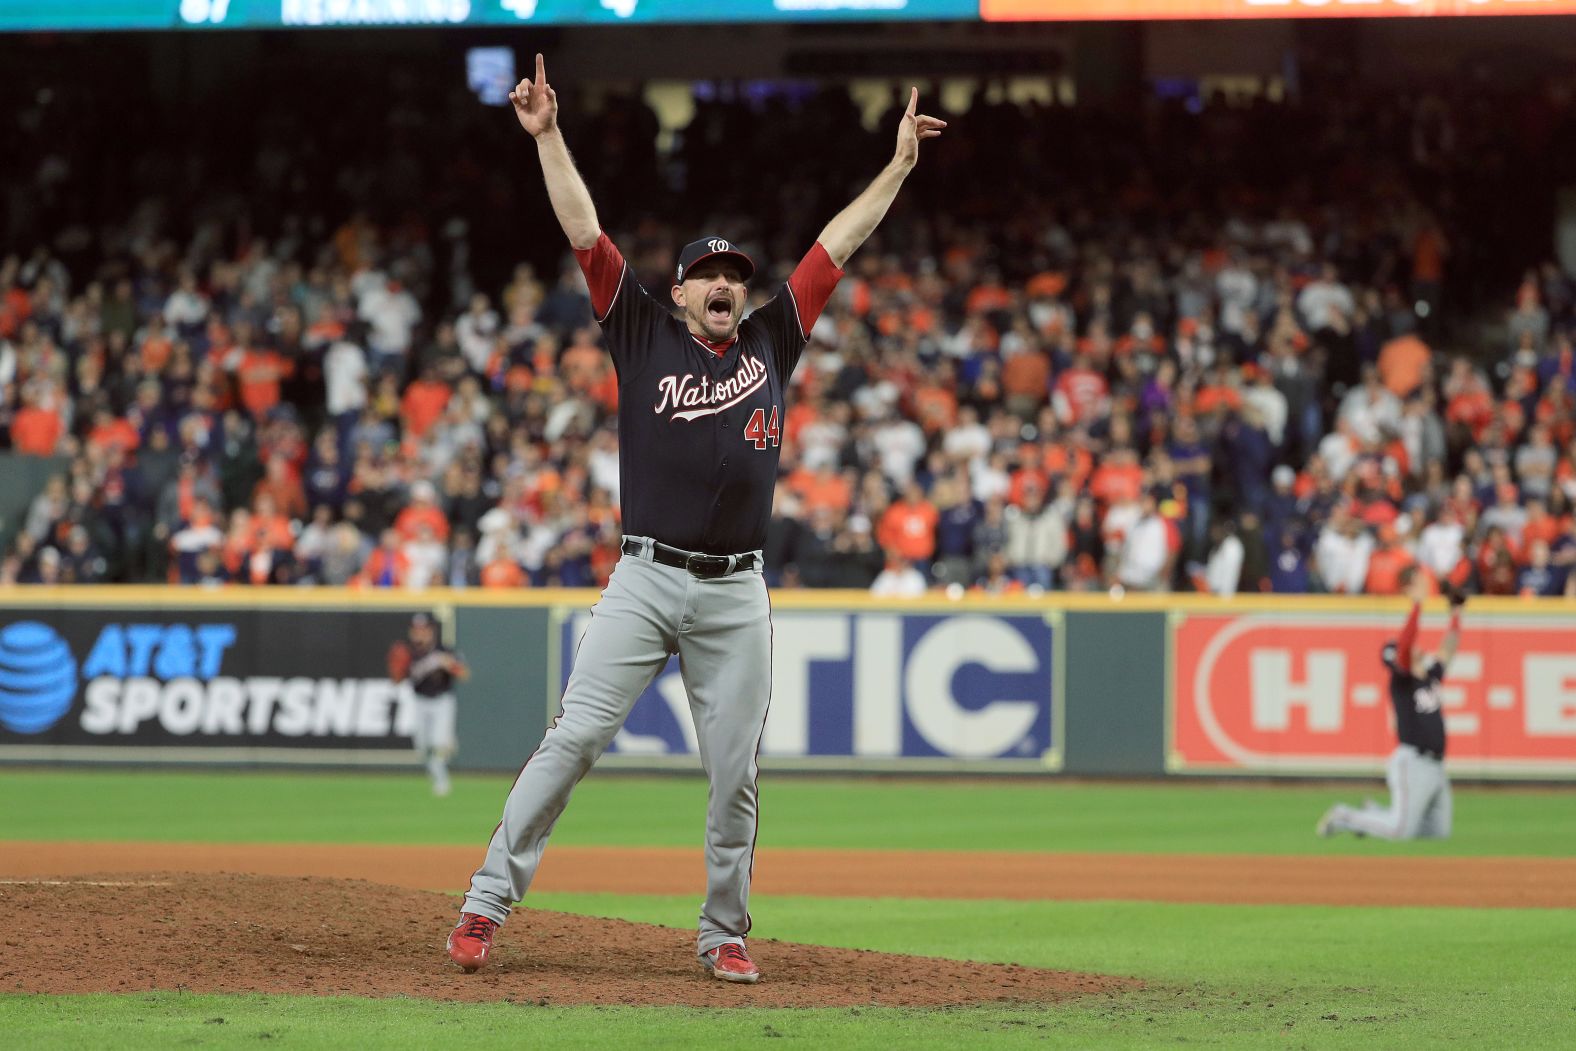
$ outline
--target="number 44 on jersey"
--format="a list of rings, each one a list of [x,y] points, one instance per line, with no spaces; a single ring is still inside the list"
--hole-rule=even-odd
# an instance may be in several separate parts
[[[765,450],[769,442],[772,447],[780,446],[779,416],[778,409],[774,404],[771,410],[769,423],[764,409],[758,407],[750,417],[744,430],[744,436],[747,441],[752,441],[757,450]]]

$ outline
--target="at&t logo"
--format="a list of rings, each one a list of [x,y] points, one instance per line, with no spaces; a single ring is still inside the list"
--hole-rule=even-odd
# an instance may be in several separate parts
[[[15,733],[34,734],[48,730],[70,710],[78,685],[77,664],[65,640],[48,625],[31,621],[13,622],[0,631],[0,727]]]

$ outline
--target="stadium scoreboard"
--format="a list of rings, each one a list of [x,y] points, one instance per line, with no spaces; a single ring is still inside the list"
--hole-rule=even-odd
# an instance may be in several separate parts
[[[941,20],[979,19],[979,0],[5,0],[0,3],[0,30],[224,29],[434,26],[493,26],[527,24],[607,24],[653,22],[715,22],[908,19]]]
[[[1048,21],[1453,16],[1576,13],[1576,0],[0,0],[0,31],[225,29],[574,24],[923,20],[944,21]]]

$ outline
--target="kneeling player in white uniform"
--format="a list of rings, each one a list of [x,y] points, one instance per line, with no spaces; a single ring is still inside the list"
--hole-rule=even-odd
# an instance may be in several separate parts
[[[435,795],[446,796],[450,790],[448,763],[456,751],[455,719],[457,704],[452,685],[469,678],[469,670],[461,656],[438,641],[438,626],[434,617],[426,613],[417,613],[412,618],[407,641],[396,643],[390,653],[390,678],[397,682],[409,681],[416,710],[416,721],[413,739],[416,750],[423,757]]]
[[[1443,766],[1446,739],[1440,692],[1445,670],[1457,651],[1460,632],[1460,611],[1466,600],[1458,591],[1450,593],[1451,619],[1436,656],[1421,651],[1416,644],[1422,602],[1427,593],[1427,578],[1414,568],[1408,590],[1414,605],[1399,637],[1385,646],[1381,657],[1390,672],[1390,694],[1399,742],[1388,762],[1386,778],[1391,798],[1388,808],[1369,801],[1361,809],[1337,803],[1319,821],[1316,832],[1323,837],[1342,831],[1388,839],[1446,838],[1451,834],[1453,813],[1450,784]]]

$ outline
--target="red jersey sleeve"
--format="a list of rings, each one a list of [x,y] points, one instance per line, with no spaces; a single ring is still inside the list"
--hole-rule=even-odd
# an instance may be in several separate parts
[[[1407,673],[1411,672],[1412,659],[1411,650],[1417,638],[1421,606],[1414,602],[1410,613],[1403,627],[1397,642],[1397,665]]]
[[[787,287],[793,300],[801,331],[806,340],[839,281],[844,275],[844,271],[836,266],[823,246],[817,241],[803,258],[787,281]]]
[[[599,322],[604,321],[610,311],[619,290],[625,267],[625,261],[620,251],[608,236],[602,231],[595,245],[588,249],[573,249],[574,255],[586,278],[590,292],[594,313]]]

